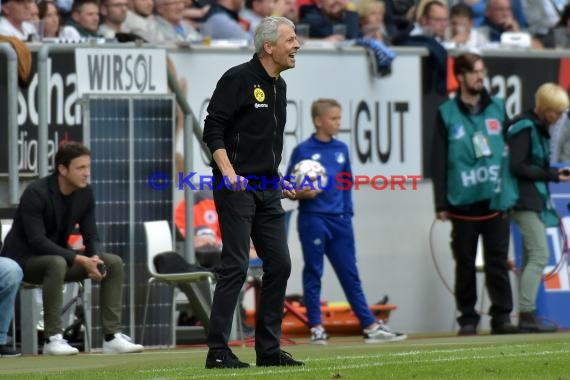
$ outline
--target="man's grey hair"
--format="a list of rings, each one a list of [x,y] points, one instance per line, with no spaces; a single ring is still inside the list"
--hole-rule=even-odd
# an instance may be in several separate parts
[[[264,42],[276,43],[279,36],[278,33],[278,29],[280,25],[287,25],[294,29],[295,27],[293,22],[287,18],[283,17],[269,16],[271,17],[265,17],[259,24],[255,31],[254,36],[254,43],[255,51],[259,56],[264,52],[263,47]]]

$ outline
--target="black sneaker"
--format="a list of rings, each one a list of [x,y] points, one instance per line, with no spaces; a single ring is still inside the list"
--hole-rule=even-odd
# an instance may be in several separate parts
[[[468,324],[461,326],[458,332],[458,336],[470,336],[477,335],[477,326],[472,324]]]
[[[491,334],[498,335],[511,334],[515,334],[519,333],[519,331],[518,327],[511,324],[511,323],[507,322],[496,326],[492,326],[491,329]]]
[[[285,351],[281,350],[279,352],[273,355],[267,356],[258,356],[256,362],[256,366],[303,366],[304,364],[303,362],[293,359],[291,354]]]
[[[20,357],[21,355],[22,354],[18,351],[17,351],[6,345],[0,345],[0,357],[6,358],[15,357]]]
[[[216,368],[247,368],[251,366],[247,363],[241,362],[237,356],[229,349],[214,350],[210,349],[207,356],[205,368],[209,369]]]

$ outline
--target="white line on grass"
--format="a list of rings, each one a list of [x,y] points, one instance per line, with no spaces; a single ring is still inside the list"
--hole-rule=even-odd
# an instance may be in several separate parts
[[[452,349],[442,349],[420,350],[416,350],[401,352],[378,353],[366,355],[354,355],[341,356],[339,355],[333,357],[337,360],[350,359],[371,359],[391,357],[413,356],[426,355],[445,354],[449,353],[470,352],[475,351],[479,352],[487,350],[495,350],[502,346],[494,346],[490,347],[472,347]],[[514,345],[504,345],[504,347],[508,347],[509,350],[528,348],[533,346],[536,344],[518,344]],[[306,359],[306,361],[315,361],[313,362],[331,360],[330,356],[329,358],[322,358]]]
[[[324,371],[334,371],[378,367],[392,365],[399,365],[403,364],[401,360],[390,360],[390,361],[356,364],[343,364],[324,367],[312,367],[308,366],[298,367],[280,367],[273,369],[257,371],[242,369],[230,372],[216,372],[220,370],[213,370],[208,373],[195,376],[187,374],[177,374],[173,376],[159,378],[162,380],[169,380],[182,378],[187,379],[233,378],[250,377],[260,375],[268,375],[317,372]],[[503,353],[495,355],[471,355],[459,357],[446,357],[417,359],[404,364],[417,364],[449,362],[483,360],[509,357],[511,358],[537,356],[543,356],[555,354],[566,354],[570,353],[569,349],[557,350],[559,351],[550,350],[534,352]],[[399,355],[372,355],[368,356],[351,356],[341,357],[341,359],[379,359],[391,356],[395,358]],[[182,368],[169,368],[173,371],[181,372]],[[315,361],[321,361],[322,359],[310,359],[306,362]],[[138,372],[142,373],[151,371],[144,370]],[[441,350],[441,353],[445,353],[449,350]],[[434,352],[424,352],[431,355]],[[337,357],[332,360],[340,359]],[[258,367],[252,367],[254,370]]]

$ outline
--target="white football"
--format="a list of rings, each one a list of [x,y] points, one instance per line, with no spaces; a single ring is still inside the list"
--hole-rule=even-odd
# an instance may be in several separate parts
[[[295,165],[291,174],[294,177],[297,190],[302,184],[304,189],[308,187],[308,182],[310,181],[314,189],[320,192],[322,188],[326,188],[328,181],[326,170],[320,162],[310,159],[306,159],[299,162]]]

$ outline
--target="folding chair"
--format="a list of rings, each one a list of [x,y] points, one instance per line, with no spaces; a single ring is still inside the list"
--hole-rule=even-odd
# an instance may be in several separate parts
[[[168,222],[164,220],[160,221],[152,221],[144,223],[145,233],[147,248],[147,269],[150,275],[148,282],[141,333],[141,344],[143,344],[151,287],[156,282],[162,282],[174,286],[180,283],[199,282],[207,280],[210,292],[208,301],[201,294],[196,287],[195,295],[198,299],[200,304],[206,309],[208,315],[210,314],[211,304],[213,298],[212,287],[215,277],[212,272],[191,272],[168,274],[158,273],[154,263],[154,259],[158,254],[168,252],[174,252],[173,245],[173,236]],[[174,318],[176,305],[174,296],[176,292],[173,292],[172,303],[172,327],[171,332],[172,346],[176,346],[176,325]]]

